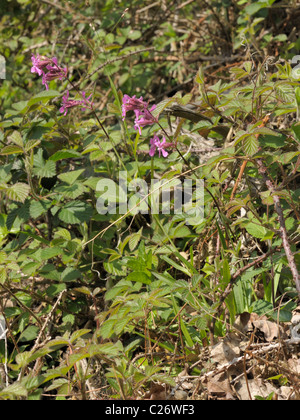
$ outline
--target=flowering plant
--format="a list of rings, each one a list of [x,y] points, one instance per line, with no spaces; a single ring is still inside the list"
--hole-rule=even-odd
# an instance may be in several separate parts
[[[60,67],[56,57],[50,58],[37,54],[36,56],[33,54],[31,58],[32,62],[31,73],[36,73],[40,76],[42,76],[42,83],[46,88],[47,91],[49,88],[48,83],[51,81],[56,79],[63,80],[67,78],[67,68]],[[62,105],[59,111],[65,115],[66,115],[69,109],[80,105],[83,110],[87,108],[92,109],[91,94],[87,99],[84,91],[81,93],[83,100],[69,100],[69,91],[67,91],[62,99]]]
[[[152,115],[152,111],[156,110],[156,105],[153,105],[149,110],[149,103],[143,100],[143,96],[138,99],[135,94],[131,97],[126,94],[123,96],[122,113],[123,120],[124,120],[128,111],[133,111],[135,114],[134,129],[139,131],[140,135],[142,131],[142,127],[149,125],[152,125],[158,123],[158,119]],[[169,147],[174,145],[171,143],[167,143],[164,136],[161,142],[156,134],[150,141],[150,149],[149,154],[152,158],[155,154],[156,150],[158,150],[159,156],[167,157],[168,153],[165,149],[165,147]]]

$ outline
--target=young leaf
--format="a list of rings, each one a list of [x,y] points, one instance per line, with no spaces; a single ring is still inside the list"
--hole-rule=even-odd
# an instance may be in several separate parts
[[[22,183],[17,183],[6,189],[6,191],[7,197],[11,200],[19,202],[24,203],[29,194],[30,190],[30,189],[29,185]]]

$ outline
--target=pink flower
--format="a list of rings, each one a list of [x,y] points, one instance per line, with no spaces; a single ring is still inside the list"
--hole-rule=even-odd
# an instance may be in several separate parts
[[[83,100],[69,100],[69,91],[67,91],[65,95],[64,95],[62,99],[63,103],[60,109],[60,112],[65,114],[64,115],[68,114],[67,113],[69,108],[75,107],[77,106],[81,106],[84,111],[87,107],[91,109],[92,105],[92,102],[90,101],[91,95],[87,98],[85,96],[85,92],[82,92],[82,94]]]
[[[44,72],[43,69],[52,64],[53,60],[56,60],[56,58],[50,59],[47,58],[38,54],[37,53],[36,58],[33,54],[31,58],[33,66],[31,68],[31,73],[36,73],[40,76],[45,73]]]
[[[133,110],[136,114],[136,116],[138,116],[140,111],[147,109],[148,103],[144,101],[143,100],[143,96],[138,99],[137,99],[135,94],[132,98],[128,95],[126,93],[123,97],[122,112],[123,120],[125,119],[126,115],[127,112]]]
[[[157,122],[157,119],[150,113],[157,107],[154,105],[148,110],[149,105],[148,102],[144,101],[142,96],[138,99],[135,95],[131,97],[125,94],[123,98],[122,111],[123,120],[124,120],[128,111],[134,111],[135,115],[135,123],[134,128],[139,130],[140,135],[141,133],[141,128],[147,125],[151,125]]]
[[[164,148],[172,145],[171,143],[167,143],[165,138],[164,136],[161,142],[156,134],[155,136],[151,139],[150,140],[150,145],[151,145],[149,153],[150,156],[153,157],[157,149],[159,153],[159,158],[161,155],[162,154],[165,159],[168,155],[168,152]]]
[[[37,54],[36,56],[32,55],[31,59],[32,59],[33,66],[31,68],[31,73],[37,73],[40,77],[42,74],[42,82],[45,86],[47,90],[49,89],[48,84],[51,80],[57,79],[62,80],[67,77],[67,68],[63,68],[58,65],[56,56],[51,59]]]
[[[136,113],[136,116],[134,128],[136,131],[138,128],[140,135],[141,133],[141,127],[144,127],[148,125],[152,125],[157,122],[157,120],[147,109],[143,112],[139,112],[139,114]],[[151,109],[152,110],[153,106]]]

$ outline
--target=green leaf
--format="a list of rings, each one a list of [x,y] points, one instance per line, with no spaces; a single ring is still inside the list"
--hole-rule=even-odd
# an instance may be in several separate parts
[[[81,154],[79,152],[72,150],[60,150],[53,154],[53,155],[48,159],[55,162],[69,158],[81,158]]]
[[[258,152],[259,146],[259,142],[258,138],[254,135],[250,135],[246,137],[244,141],[243,148],[246,155],[251,156]]]
[[[156,118],[160,115],[163,110],[169,106],[175,101],[176,101],[176,98],[168,98],[163,100],[157,104],[155,109],[152,111],[152,115]]]
[[[29,185],[22,183],[17,183],[6,189],[6,191],[7,197],[11,200],[19,202],[24,203],[30,192],[30,188]]]
[[[41,260],[43,260],[43,261],[51,259],[61,254],[62,252],[62,250],[58,247],[52,247],[50,248],[45,248],[41,250],[39,255],[40,255]]]
[[[16,362],[19,366],[19,367],[23,368],[24,367],[28,364],[30,360],[31,352],[27,351],[20,352],[22,353],[17,354],[16,358]]]
[[[66,198],[75,199],[84,193],[86,190],[85,186],[81,183],[74,183],[76,184],[68,185],[60,185],[57,187],[55,189],[56,192],[61,194]]]
[[[33,173],[41,178],[51,178],[55,176],[56,174],[56,167],[55,162],[49,160],[45,161],[43,157],[43,150],[39,148],[38,153],[34,155],[34,160],[33,165],[34,163]]]
[[[70,185],[72,185],[79,177],[85,170],[86,169],[79,169],[79,170],[68,172],[58,175],[58,178],[62,181]]]
[[[81,224],[81,223],[89,221],[92,215],[93,211],[92,207],[84,203],[77,201],[66,204],[64,208],[59,212],[58,216],[60,220],[68,224]]]
[[[190,271],[187,268],[183,267],[165,255],[162,255],[161,258],[162,259],[168,263],[171,267],[173,267],[182,272],[190,277],[192,277],[192,275]]]
[[[81,272],[78,270],[72,267],[67,267],[63,272],[61,275],[61,281],[66,282],[68,282],[80,279],[82,278]]]
[[[276,149],[284,146],[286,138],[286,136],[282,135],[278,136],[274,136],[274,132],[272,135],[263,135],[259,136],[259,142],[262,148],[263,147],[271,147]]]
[[[35,219],[39,218],[41,215],[45,214],[50,207],[51,206],[51,202],[49,201],[32,201],[30,204],[30,216]]]
[[[123,351],[123,347],[122,342],[118,341],[115,343],[108,343],[102,344],[96,345],[98,344],[92,344],[89,348],[89,352],[90,356],[98,355],[105,354],[103,355],[113,356],[117,356]]]
[[[221,272],[222,278],[222,285],[226,285],[225,286],[230,282],[231,276],[230,271],[230,267],[229,263],[227,259],[224,259],[223,262],[223,267]]]
[[[26,143],[25,147],[25,151],[27,152],[34,148],[35,147],[37,147],[40,143],[42,141],[38,140],[30,140]]]
[[[187,345],[192,348],[194,345],[194,343],[184,323],[181,317],[180,320],[180,327],[185,338]],[[179,309],[177,305],[176,301],[173,295],[171,295],[171,297],[175,314],[177,314],[179,313]]]
[[[34,325],[29,325],[22,333],[20,336],[19,341],[20,342],[32,341],[33,340],[38,336],[40,329],[40,328]]]
[[[146,284],[151,284],[151,280],[146,272],[142,271],[134,271],[127,276],[126,280],[136,282],[140,282]]]
[[[245,227],[248,233],[254,237],[257,238],[261,239],[264,238],[267,233],[267,229],[264,227],[260,225],[253,223],[248,223]]]
[[[28,101],[28,107],[29,107],[39,102],[46,102],[49,100],[60,96],[60,94],[58,91],[52,90],[47,90],[39,93],[33,97]]]
[[[12,142],[18,146],[22,148],[23,146],[23,140],[21,135],[18,131],[14,131],[8,138],[9,141]]]
[[[10,146],[6,146],[2,149],[0,154],[3,155],[8,155],[20,153],[24,153],[23,149],[19,146],[15,145],[8,145]]]
[[[142,234],[143,227],[136,233],[131,235],[129,239],[129,247],[130,251],[133,251],[135,249],[139,242]]]
[[[76,331],[71,335],[71,336],[69,340],[71,344],[75,342],[79,338],[83,335],[87,334],[92,330],[88,329],[81,329]]]
[[[19,229],[20,229],[20,225],[28,220],[30,216],[29,211],[29,202],[27,201],[19,208],[17,208],[11,211],[7,216],[6,225],[8,230],[11,230],[14,224],[14,228]]]
[[[18,382],[14,382],[14,383],[5,388],[0,391],[0,396],[6,397],[5,396],[11,397],[9,396],[16,397],[26,397],[27,395],[27,391],[23,385]]]

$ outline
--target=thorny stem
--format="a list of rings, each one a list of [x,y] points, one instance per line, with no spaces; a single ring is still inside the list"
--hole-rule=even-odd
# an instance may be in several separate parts
[[[271,192],[274,203],[274,207],[276,212],[278,216],[278,220],[280,225],[279,231],[282,239],[284,249],[288,262],[297,291],[299,299],[300,299],[300,277],[292,251],[288,240],[288,236],[286,228],[285,221],[282,208],[280,204],[280,198],[276,193],[276,189],[272,181],[266,174],[267,170],[263,163],[262,159],[257,159],[257,164],[260,172],[265,179],[266,184],[270,192]]]

